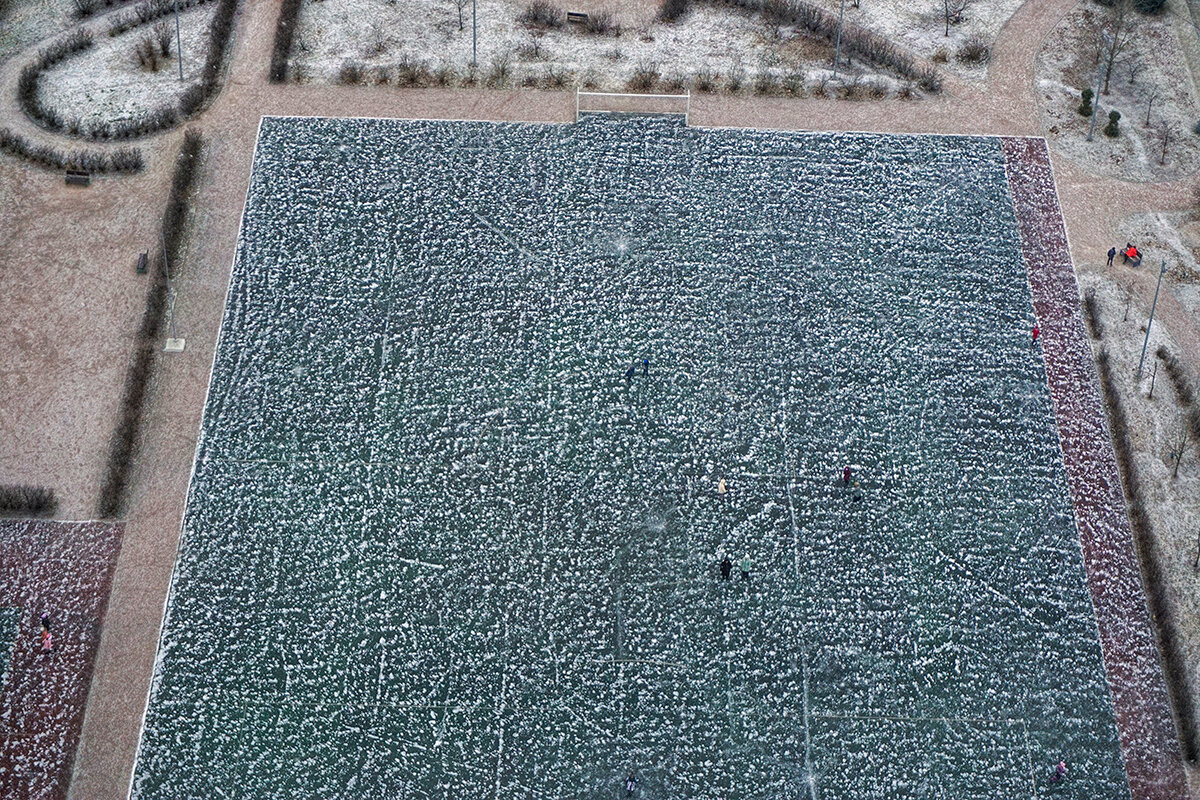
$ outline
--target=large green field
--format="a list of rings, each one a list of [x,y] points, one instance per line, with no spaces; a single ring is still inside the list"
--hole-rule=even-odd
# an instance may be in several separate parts
[[[1040,352],[1030,341],[1031,303],[999,142],[986,138],[814,135],[686,128],[673,120],[585,118],[575,126],[266,118],[262,126],[133,789],[135,798],[619,798],[631,770],[642,798],[1075,798],[1128,797]],[[750,579],[720,580],[718,561],[750,559]],[[1072,765],[1066,783],[1047,782],[1060,758]]]

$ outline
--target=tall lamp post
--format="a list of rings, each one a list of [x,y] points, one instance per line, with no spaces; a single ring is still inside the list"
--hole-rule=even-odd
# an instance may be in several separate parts
[[[472,60],[471,65],[474,70],[477,66],[477,0],[472,0]]]
[[[845,0],[841,0],[839,16],[839,22],[836,40],[835,50],[833,79],[837,78],[840,55],[840,45],[844,16]]]
[[[179,78],[181,82],[184,78],[183,71],[181,41],[179,16],[178,9],[178,0],[174,1],[174,13],[176,25],[177,45],[177,57],[179,68]]]
[[[1165,259],[1163,259],[1156,286],[1156,290],[1149,319],[1146,328],[1146,333],[1136,378],[1140,380],[1142,373],[1150,333],[1153,321],[1158,296],[1161,285],[1161,280],[1167,269]]]
[[[1104,50],[1101,50],[1098,60],[1098,70],[1096,90],[1087,140],[1089,142],[1093,141],[1093,137],[1096,121],[1101,90],[1101,85],[1104,72]],[[1102,34],[1106,51],[1110,45],[1108,33]]]

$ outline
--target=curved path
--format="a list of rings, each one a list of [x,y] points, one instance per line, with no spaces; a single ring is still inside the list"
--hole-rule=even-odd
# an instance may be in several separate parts
[[[71,797],[95,800],[126,797],[154,659],[163,607],[176,554],[182,512],[246,189],[259,119],[263,115],[353,116],[572,122],[575,98],[568,92],[270,85],[267,74],[278,4],[273,0],[243,0],[231,45],[229,81],[211,107],[196,121],[208,142],[182,274],[178,276],[177,318],[188,349],[181,355],[161,358],[143,434],[142,453],[132,485],[125,535],[72,782]],[[695,124],[795,129],[1041,136],[1039,108],[1034,90],[1035,60],[1044,39],[1078,0],[1031,0],[1020,7],[999,33],[987,79],[978,85],[948,77],[943,95],[918,101],[848,101],[699,95],[693,98],[692,117]],[[1093,176],[1060,156],[1053,161],[1073,258],[1078,269],[1095,271],[1126,215],[1186,207],[1191,199],[1190,181],[1138,184]],[[165,197],[171,158],[182,134],[172,131],[135,142],[147,152],[148,172],[108,184],[144,198]],[[15,79],[35,48],[0,64],[0,114],[6,124],[33,139],[62,147],[68,140],[31,124],[15,105]],[[1171,297],[1164,297],[1159,308],[1180,345],[1200,353],[1200,330]],[[43,188],[30,181],[19,198],[36,208]],[[1136,291],[1153,291],[1152,278],[1143,272],[1132,274]],[[114,213],[141,221],[135,206],[118,206]]]

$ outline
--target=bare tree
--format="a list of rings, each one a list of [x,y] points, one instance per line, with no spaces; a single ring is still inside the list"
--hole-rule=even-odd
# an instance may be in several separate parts
[[[1169,122],[1165,120],[1160,122],[1155,131],[1155,136],[1161,148],[1160,153],[1160,165],[1165,165],[1165,158],[1169,144],[1178,136],[1175,127]]]
[[[1150,96],[1148,102],[1145,124],[1148,128],[1150,124],[1150,118],[1152,106],[1154,102],[1159,96],[1159,92],[1155,91]]]
[[[1137,53],[1135,52],[1130,54],[1126,61],[1126,69],[1128,73],[1130,85],[1134,85],[1138,74],[1141,73],[1145,66],[1145,60]]]
[[[964,13],[974,0],[943,0],[943,4],[945,27],[945,36],[949,37],[949,29],[951,24],[958,24],[962,22]]]
[[[1096,56],[1104,77],[1102,94],[1109,94],[1109,85],[1115,65],[1128,53],[1133,43],[1137,20],[1137,16],[1134,12],[1131,0],[1116,0],[1100,14],[1090,16],[1090,25]]]
[[[1174,461],[1174,465],[1172,475],[1172,479],[1177,478],[1180,463],[1186,449],[1189,438],[1189,426],[1188,426],[1186,415],[1181,418],[1178,435],[1174,439],[1170,456]]]
[[[459,30],[461,33],[464,29],[464,15],[465,9],[472,0],[451,0],[457,11],[458,17]]]

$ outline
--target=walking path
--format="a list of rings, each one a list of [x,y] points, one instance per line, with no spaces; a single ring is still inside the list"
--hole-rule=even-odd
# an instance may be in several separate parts
[[[151,674],[216,339],[249,176],[258,123],[261,115],[351,116],[572,122],[575,98],[568,92],[270,85],[267,74],[278,4],[269,0],[244,0],[235,25],[228,82],[213,104],[194,124],[203,130],[208,143],[196,195],[188,247],[177,280],[177,319],[188,346],[183,354],[160,357],[131,494],[126,528],[76,762],[71,797],[93,800],[126,796]],[[943,95],[916,101],[849,101],[710,95],[693,96],[692,123],[766,128],[1024,136],[1042,135],[1034,84],[1035,59],[1042,42],[1077,0],[1039,0],[1023,4],[998,35],[987,80],[979,85],[948,78]],[[1099,266],[1121,219],[1131,214],[1182,208],[1191,202],[1189,181],[1136,185],[1093,175],[1060,157],[1054,157],[1055,175],[1075,266],[1086,271]],[[111,218],[142,227],[153,198],[165,198],[170,162],[182,134],[174,130],[140,141],[151,168],[144,174],[105,183],[130,197],[114,201]],[[36,47],[0,65],[0,113],[5,125],[37,141],[63,146],[71,143],[30,123],[15,104],[15,83],[21,66],[36,52]],[[1159,300],[1159,312],[1180,345],[1200,353],[1200,330],[1172,297]],[[18,201],[35,211],[44,200],[37,180],[20,185]],[[45,233],[32,224],[16,232],[12,248],[36,247]],[[1141,273],[1133,275],[1137,292],[1154,290]],[[0,468],[8,455],[0,442]],[[0,405],[7,401],[0,381]],[[0,338],[0,361],[6,345]]]

